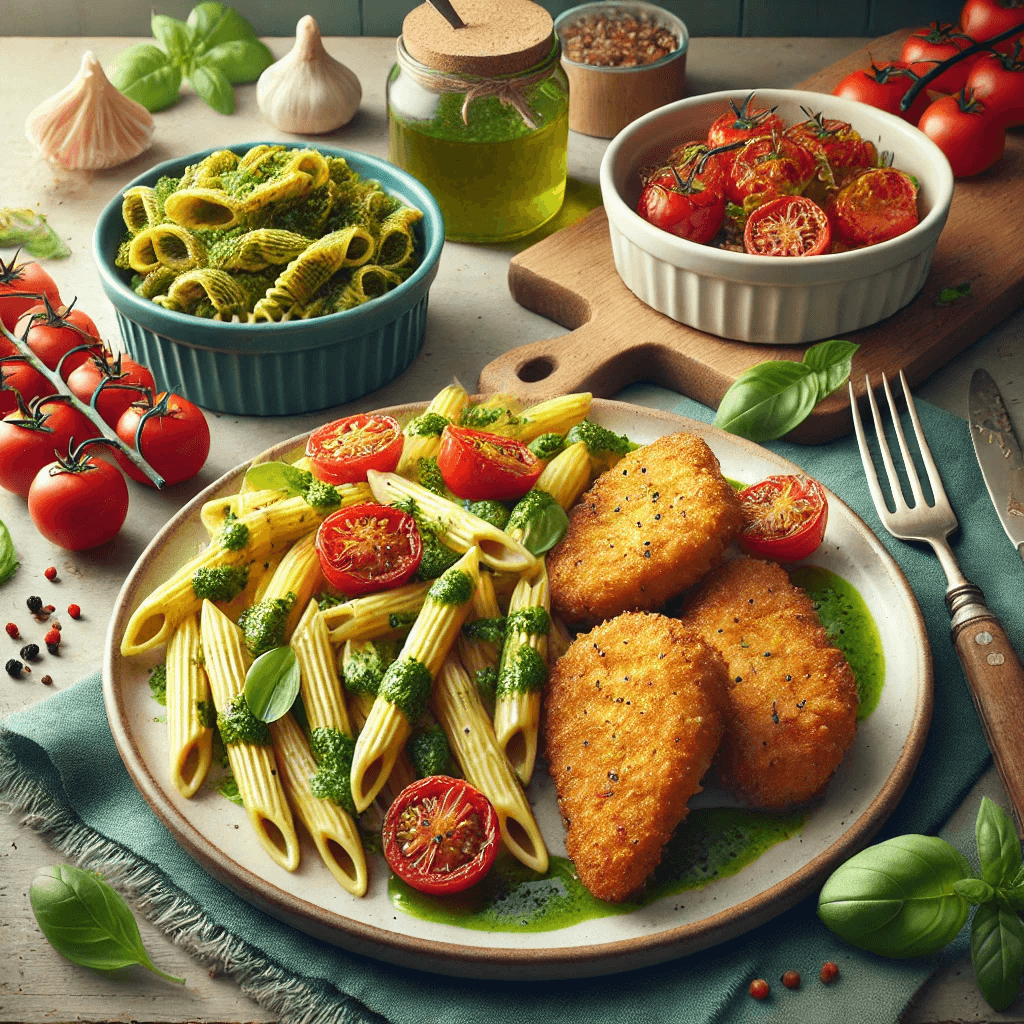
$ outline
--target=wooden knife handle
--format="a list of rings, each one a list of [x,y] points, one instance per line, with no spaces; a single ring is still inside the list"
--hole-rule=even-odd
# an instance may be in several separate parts
[[[994,762],[1010,803],[1018,834],[1024,839],[1024,669],[998,620],[990,614],[968,619],[954,629],[953,638]]]

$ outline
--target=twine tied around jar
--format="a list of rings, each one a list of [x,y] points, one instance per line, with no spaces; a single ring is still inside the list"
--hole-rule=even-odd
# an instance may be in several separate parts
[[[475,99],[496,96],[502,105],[510,105],[516,109],[526,126],[533,132],[537,129],[537,115],[526,100],[525,93],[528,88],[545,80],[550,74],[550,60],[545,60],[533,73],[502,77],[486,78],[471,76],[462,76],[436,71],[421,64],[410,55],[399,37],[397,49],[398,63],[402,70],[428,91],[439,93],[466,93],[460,110],[463,122],[468,128],[468,111],[470,103]]]

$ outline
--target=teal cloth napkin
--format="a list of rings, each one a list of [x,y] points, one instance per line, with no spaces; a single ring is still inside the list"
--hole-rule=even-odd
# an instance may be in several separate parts
[[[473,982],[400,969],[318,942],[261,913],[217,883],[182,851],[140,798],[123,767],[107,729],[98,674],[0,724],[0,799],[32,813],[34,821],[66,857],[114,870],[134,894],[133,902],[197,956],[232,976],[285,1024],[492,1024],[496,1020],[517,1024],[585,1021],[589,1024],[772,1021],[812,1022],[895,1021],[938,962],[937,957],[893,962],[857,951],[836,940],[817,920],[813,898],[736,940],[656,967],[594,979],[553,982]],[[921,604],[934,652],[936,699],[931,733],[913,782],[880,837],[908,832],[936,832],[988,764],[988,753],[951,641],[943,602],[944,580],[931,552],[892,541],[878,523],[868,497],[854,440],[847,438],[823,447],[769,445],[822,481],[866,519],[903,568]],[[964,530],[955,546],[966,574],[981,586],[1019,651],[1024,646],[1019,597],[1024,585],[1024,566],[1004,537],[984,490],[964,422],[922,402],[918,409]],[[826,988],[816,979],[821,963],[831,958],[841,965],[840,981]],[[750,999],[746,987],[755,976],[769,980],[773,995],[762,1004]],[[673,410],[704,422],[712,417],[707,409],[684,399]],[[798,969],[804,980],[801,990],[789,991],[778,984],[781,973]]]

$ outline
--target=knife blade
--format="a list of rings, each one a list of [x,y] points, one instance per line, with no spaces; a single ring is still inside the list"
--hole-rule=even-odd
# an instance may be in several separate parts
[[[1000,521],[1008,537],[1024,559],[1024,457],[1000,391],[987,370],[980,368],[973,373],[969,394],[969,418],[973,444],[982,475]]]

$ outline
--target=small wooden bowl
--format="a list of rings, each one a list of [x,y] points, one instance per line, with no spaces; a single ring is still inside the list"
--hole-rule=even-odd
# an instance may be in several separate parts
[[[686,91],[686,57],[688,45],[688,31],[682,20],[664,8],[638,0],[623,2],[597,2],[585,3],[565,11],[555,20],[554,27],[563,46],[562,66],[566,73],[570,88],[569,127],[576,132],[601,138],[611,138],[628,124],[647,112],[683,97]],[[564,57],[564,30],[584,18],[600,14],[646,16],[675,35],[680,44],[670,54],[651,64],[622,67],[607,67],[575,62]]]

